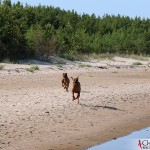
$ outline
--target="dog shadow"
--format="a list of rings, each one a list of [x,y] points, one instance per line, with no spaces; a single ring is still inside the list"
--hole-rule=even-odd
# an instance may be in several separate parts
[[[119,111],[124,111],[126,110],[122,110],[112,106],[108,106],[104,105],[106,106],[96,105],[90,105],[84,104],[80,104],[81,106],[91,108],[89,109],[95,110],[99,109],[99,108],[112,110]]]

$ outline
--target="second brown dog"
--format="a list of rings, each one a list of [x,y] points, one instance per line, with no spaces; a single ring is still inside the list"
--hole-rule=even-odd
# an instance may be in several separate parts
[[[61,82],[62,82],[62,88],[63,86],[65,90],[66,89],[67,92],[68,90],[70,81],[67,75],[67,73],[63,73],[62,75],[63,75]]]

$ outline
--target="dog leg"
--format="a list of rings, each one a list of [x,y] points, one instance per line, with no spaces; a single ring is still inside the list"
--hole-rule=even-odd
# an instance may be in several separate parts
[[[62,79],[62,87],[64,87],[64,79]]]
[[[74,102],[75,99],[74,92],[72,92],[72,99]]]
[[[66,84],[64,82],[64,89],[66,89]]]
[[[79,97],[78,99],[78,106],[79,104]]]
[[[80,92],[78,92],[76,100],[77,98],[78,101],[78,105],[79,103]]]
[[[67,92],[67,84],[65,84],[64,89],[66,89]]]
[[[68,87],[66,87],[66,91],[68,92]]]
[[[77,93],[77,98],[75,99],[79,99],[80,95],[80,92]]]
[[[70,83],[67,83],[66,90],[68,93],[69,84]]]

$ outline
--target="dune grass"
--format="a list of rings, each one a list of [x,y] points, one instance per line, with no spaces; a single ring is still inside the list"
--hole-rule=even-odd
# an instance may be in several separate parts
[[[3,70],[4,69],[4,65],[0,65],[0,70]]]
[[[133,62],[133,65],[142,65],[142,63],[138,61],[137,62]]]
[[[86,67],[91,67],[91,65],[87,64],[79,64],[79,67],[83,68]]]
[[[26,67],[26,71],[32,72],[32,74],[35,70],[39,70],[39,67],[36,65],[32,65],[31,67],[27,68]]]

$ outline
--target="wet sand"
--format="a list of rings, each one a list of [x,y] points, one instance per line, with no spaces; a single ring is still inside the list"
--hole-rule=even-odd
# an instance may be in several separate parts
[[[149,68],[127,68],[117,69],[85,68],[69,68],[71,69],[63,68],[59,69],[50,67],[46,70],[41,70],[34,73],[24,72],[0,72],[0,149],[5,150],[61,150],[83,150],[94,145],[125,135],[133,131],[150,126],[150,113],[149,109],[150,103],[150,72]],[[72,101],[71,91],[72,81],[70,85],[68,93],[61,86],[61,76],[62,72],[67,72],[70,78],[72,76],[74,77],[79,76],[79,80],[81,84],[81,90],[80,105],[77,105],[77,101]]]

